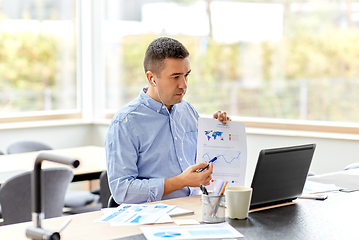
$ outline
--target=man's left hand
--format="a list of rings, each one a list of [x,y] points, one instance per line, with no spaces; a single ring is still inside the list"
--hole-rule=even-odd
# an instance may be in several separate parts
[[[228,123],[227,122],[227,121],[231,121],[230,117],[226,115],[228,114],[225,111],[221,112],[222,111],[218,111],[213,114],[213,118],[217,119],[223,123],[224,124]]]

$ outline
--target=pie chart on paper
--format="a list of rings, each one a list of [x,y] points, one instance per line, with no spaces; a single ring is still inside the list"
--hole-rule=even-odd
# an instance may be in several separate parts
[[[181,233],[175,232],[158,232],[153,234],[155,235],[153,236],[164,238],[172,238],[176,237],[181,236]]]

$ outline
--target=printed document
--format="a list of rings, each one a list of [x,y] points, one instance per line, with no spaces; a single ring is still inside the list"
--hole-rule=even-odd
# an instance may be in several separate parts
[[[109,211],[103,216],[94,221],[97,222],[108,222],[112,226],[119,226],[132,225],[147,224],[163,222],[171,222],[173,221],[169,215],[167,214],[177,206],[163,204],[159,204],[152,204],[148,205],[138,204],[122,204],[114,210]]]
[[[204,224],[184,226],[169,226],[147,227],[140,227],[140,228],[147,240],[173,239],[232,239],[243,238],[244,236],[226,222],[225,223],[213,224]]]
[[[338,191],[344,188],[339,187],[334,184],[326,184],[315,182],[308,180],[307,180],[304,187],[302,195],[309,194],[314,194],[327,192]]]
[[[247,148],[245,128],[244,123],[232,121],[228,121],[227,124],[222,124],[219,120],[210,118],[199,118],[198,125],[197,158],[197,163],[206,161],[207,163],[216,156],[217,158],[213,165],[214,167],[212,177],[213,181],[207,189],[213,189],[214,183],[218,179],[229,182],[227,186],[244,186],[247,158]]]

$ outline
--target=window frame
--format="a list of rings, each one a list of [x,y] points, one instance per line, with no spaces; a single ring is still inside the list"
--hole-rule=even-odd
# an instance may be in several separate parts
[[[36,121],[44,121],[77,119],[87,123],[93,123],[100,120],[109,120],[114,116],[114,112],[106,112],[105,104],[104,100],[106,96],[105,89],[105,77],[101,44],[102,6],[101,1],[91,0],[76,0],[76,29],[78,33],[77,42],[77,79],[78,87],[77,91],[78,95],[78,108],[77,110],[22,112],[0,116],[0,124],[33,122]],[[301,120],[292,120],[231,116],[233,121],[239,121],[245,123],[247,128],[253,128],[279,130],[288,130],[314,132],[348,134],[359,134],[359,124],[346,122],[332,122]],[[84,26],[83,22],[90,23]]]

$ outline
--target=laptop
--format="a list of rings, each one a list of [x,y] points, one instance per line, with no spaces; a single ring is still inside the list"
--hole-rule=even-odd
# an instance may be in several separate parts
[[[303,190],[304,186],[309,170],[316,145],[314,144],[309,144],[305,145],[302,145],[279,148],[267,149],[261,150],[256,167],[251,186],[253,190],[250,209],[253,209],[278,204],[292,201],[301,195]]]

